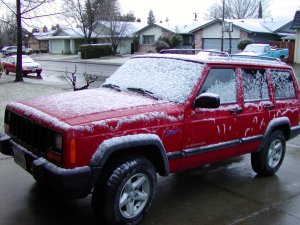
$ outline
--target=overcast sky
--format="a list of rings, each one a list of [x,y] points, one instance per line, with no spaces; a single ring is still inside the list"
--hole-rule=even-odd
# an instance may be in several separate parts
[[[177,23],[181,21],[187,22],[192,21],[194,17],[194,13],[198,13],[198,18],[203,19],[205,14],[210,6],[216,2],[220,2],[220,0],[186,0],[182,1],[166,0],[119,0],[122,12],[124,13],[132,11],[136,17],[142,19],[142,22],[147,22],[147,19],[150,9],[152,9],[154,13],[157,22],[161,21],[159,20],[165,21],[167,16],[169,20],[171,22]],[[300,6],[300,0],[270,0],[270,7],[271,13],[273,18],[280,17],[288,17],[293,18],[295,12]]]

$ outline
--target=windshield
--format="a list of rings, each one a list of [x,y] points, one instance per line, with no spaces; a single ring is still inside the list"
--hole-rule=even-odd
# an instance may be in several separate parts
[[[103,85],[113,85],[118,86],[122,91],[127,89],[131,90],[134,88],[153,93],[154,96],[160,99],[181,103],[185,102],[198,81],[204,67],[204,65],[199,63],[175,59],[161,58],[133,58],[126,63],[115,72],[112,76],[107,79]]]
[[[244,50],[244,52],[248,52],[263,53],[264,51],[264,46],[249,45],[248,44]]]
[[[27,57],[23,57],[22,60],[23,63],[30,63],[34,62],[31,58]]]

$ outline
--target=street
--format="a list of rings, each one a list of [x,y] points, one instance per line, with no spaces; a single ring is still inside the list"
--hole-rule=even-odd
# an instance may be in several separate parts
[[[64,76],[67,74],[74,73],[76,66],[76,74],[79,79],[79,84],[82,83],[83,74],[86,73],[96,75],[100,77],[99,81],[103,81],[106,77],[110,76],[119,66],[109,65],[103,65],[87,63],[62,62],[45,61],[41,61],[37,60],[41,65],[43,69],[42,76],[43,80],[47,81],[48,82],[53,82],[59,84],[66,84],[66,79],[65,81]],[[98,82],[97,85],[101,85]]]
[[[214,165],[209,165],[177,174],[173,174],[167,177],[159,177],[156,197],[149,212],[142,225],[258,225],[300,225],[300,135],[287,143],[286,155],[281,167],[274,177],[259,177],[252,171],[249,154]],[[54,194],[49,190],[37,184],[31,175],[15,164],[12,157],[0,155],[0,225],[7,225],[84,225],[96,225],[97,221],[93,214],[91,206],[91,195],[83,199],[65,199]],[[67,83],[59,77],[67,70],[72,70],[74,63],[40,61],[44,69],[42,75],[44,82],[54,82],[67,87]],[[86,71],[100,75],[108,76],[119,67],[114,66],[91,64],[76,64],[79,74]],[[298,65],[295,69],[299,79],[300,69]]]

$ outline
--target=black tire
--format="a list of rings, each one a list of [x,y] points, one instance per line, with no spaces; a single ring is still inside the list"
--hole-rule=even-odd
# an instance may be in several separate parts
[[[269,176],[273,175],[277,172],[281,165],[284,158],[285,153],[286,149],[286,140],[284,135],[282,131],[278,130],[275,130],[277,131],[272,132],[262,150],[258,152],[253,152],[251,155],[251,164],[253,169],[258,175],[265,176]]]
[[[148,211],[150,207],[156,191],[157,178],[155,169],[150,161],[142,157],[136,157],[136,158],[121,162],[122,163],[115,163],[109,166],[105,171],[105,175],[100,178],[93,191],[92,204],[93,211],[95,215],[103,224],[116,225],[134,225],[140,223]]]
[[[9,72],[6,67],[5,69],[4,67],[5,73],[7,76],[9,73]]]
[[[38,72],[37,75],[37,77],[41,77],[41,72]]]

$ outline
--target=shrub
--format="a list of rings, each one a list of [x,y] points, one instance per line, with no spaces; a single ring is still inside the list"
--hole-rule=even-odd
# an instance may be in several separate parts
[[[159,40],[155,41],[152,45],[154,48],[155,46],[156,51],[159,52],[164,49],[169,49],[170,47],[170,45],[164,41],[162,40]]]
[[[97,58],[105,56],[109,56],[113,55],[112,48],[111,44],[91,44],[87,45],[82,45],[80,46],[78,51],[82,53],[81,54],[82,59],[86,59]]]
[[[239,50],[243,50],[245,49],[247,45],[255,43],[254,42],[254,41],[253,39],[245,38],[246,39],[242,39],[239,41],[237,46]]]
[[[182,40],[181,36],[177,34],[167,34],[159,38],[159,40],[166,42],[170,47],[171,48],[177,47],[179,44],[180,46],[180,44]]]

